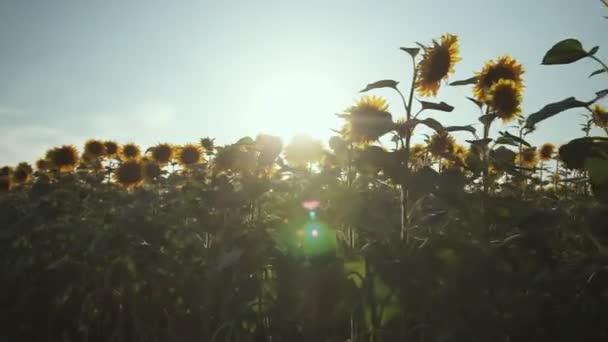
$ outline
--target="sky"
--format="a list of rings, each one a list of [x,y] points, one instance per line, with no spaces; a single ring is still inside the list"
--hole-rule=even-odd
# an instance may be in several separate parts
[[[448,32],[459,36],[462,60],[450,80],[467,79],[488,60],[508,52],[525,66],[524,116],[550,103],[572,96],[588,101],[600,89],[608,88],[607,77],[587,78],[598,66],[591,59],[564,66],[540,66],[543,55],[554,43],[565,38],[578,38],[587,49],[600,44],[599,57],[608,59],[606,10],[598,0],[516,0],[506,1],[472,0],[449,1],[277,0],[235,1],[171,0],[73,0],[0,0],[0,165],[12,165],[24,160],[32,162],[54,146],[71,143],[81,148],[88,137],[138,143],[145,147],[166,141],[178,144],[198,141],[202,137],[214,137],[219,144],[231,143],[242,137],[265,133],[278,135],[287,140],[295,134],[307,134],[326,141],[341,124],[336,115],[355,101],[365,84],[382,79],[396,79],[404,92],[408,92],[412,67],[408,56],[398,48],[428,42]],[[573,110],[542,122],[529,139],[534,145],[549,141],[559,144],[581,135],[582,111]],[[478,109],[464,97],[471,95],[471,87],[451,87],[444,85],[435,100],[447,102],[456,108],[452,113],[426,113],[447,125],[477,124]],[[390,100],[390,110],[396,120],[404,115],[399,99],[388,89],[373,92]],[[495,130],[507,128],[498,123]]]

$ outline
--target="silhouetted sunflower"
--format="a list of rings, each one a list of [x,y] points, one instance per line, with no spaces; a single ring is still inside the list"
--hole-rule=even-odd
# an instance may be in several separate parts
[[[436,133],[433,136],[432,135],[428,144],[428,149],[430,153],[434,156],[441,157],[445,156],[454,152],[455,140],[453,137],[446,132]]]
[[[345,138],[352,142],[364,144],[377,140],[383,135],[395,127],[392,116],[388,111],[388,104],[384,98],[376,96],[362,96],[355,105],[345,110],[345,114],[340,116],[347,121],[341,132]]]
[[[155,145],[151,150],[152,159],[160,165],[165,165],[169,163],[173,157],[174,149],[171,145],[166,143]]]
[[[608,113],[604,107],[598,104],[595,104],[592,109],[592,120],[595,125],[601,128],[608,128]]]
[[[147,183],[152,183],[155,181],[160,177],[161,173],[161,167],[155,162],[151,160],[147,159],[143,159],[142,162],[142,169],[144,181]]]
[[[541,146],[541,147],[538,152],[540,160],[546,161],[552,159],[553,156],[555,152],[555,145],[554,145],[550,143],[546,143]]]
[[[120,150],[120,145],[113,141],[105,141],[104,144],[107,158],[115,158],[119,156]]]
[[[517,164],[527,168],[531,168],[536,166],[538,162],[537,154],[536,152],[536,148],[526,148],[521,151],[521,152],[517,157]]]
[[[85,144],[84,149],[84,154],[88,157],[95,158],[99,158],[103,157],[106,153],[106,147],[104,143],[98,140],[93,139],[89,139]]]
[[[459,52],[458,40],[457,36],[450,34],[444,34],[441,38],[441,42],[433,41],[433,46],[425,49],[423,57],[418,66],[416,78],[416,88],[420,96],[435,96],[440,88],[441,81],[447,79],[449,73],[453,73],[455,64],[460,61]]]
[[[216,139],[212,139],[207,137],[206,138],[202,138],[200,142],[201,146],[204,148],[207,153],[213,153],[215,147],[214,144],[214,140]]]
[[[128,143],[124,145],[121,152],[122,156],[126,159],[135,159],[140,157],[141,153],[139,146],[133,143]]]
[[[492,60],[486,63],[481,72],[477,73],[477,81],[473,91],[478,100],[485,101],[488,94],[493,85],[501,80],[510,80],[514,82],[515,88],[522,92],[523,84],[523,80],[522,75],[524,72],[523,66],[514,59],[509,56],[501,56],[496,61]]]
[[[50,169],[51,169],[51,164],[47,159],[41,158],[37,160],[35,164],[37,170],[40,171],[46,171]]]
[[[11,177],[7,176],[0,176],[0,192],[6,192],[11,190],[12,186],[12,184]]]
[[[12,174],[13,170],[12,168],[8,166],[3,166],[5,167],[0,168],[0,177],[3,176],[10,176]]]
[[[135,159],[131,159],[121,163],[119,167],[115,171],[115,182],[125,188],[130,189],[137,186],[141,184],[144,179],[144,174],[141,160]]]
[[[178,150],[177,155],[177,159],[180,165],[188,167],[198,163],[202,160],[202,156],[203,152],[200,146],[192,144],[188,144],[183,146]]]
[[[517,87],[514,81],[511,80],[501,79],[490,88],[487,99],[487,103],[495,112],[496,116],[506,123],[520,115],[521,111],[521,101],[522,103],[521,89]]]
[[[55,148],[47,152],[46,159],[50,161],[54,169],[56,169],[61,172],[69,172],[73,170],[76,166],[79,160],[78,153],[77,149],[72,145],[63,145],[63,146]]]
[[[30,181],[32,176],[33,170],[30,164],[26,163],[27,162],[23,162],[19,164],[18,164],[14,171],[12,175],[13,181],[17,184],[22,184],[26,183]]]

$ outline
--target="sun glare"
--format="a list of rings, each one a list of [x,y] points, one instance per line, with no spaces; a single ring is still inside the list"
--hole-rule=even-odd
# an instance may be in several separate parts
[[[252,108],[252,115],[255,119],[256,125],[261,125],[264,132],[282,137],[284,141],[288,141],[297,134],[306,134],[318,138],[327,138],[331,134],[330,127],[338,125],[331,122],[336,119],[333,114],[341,108],[335,92],[338,88],[329,80],[320,75],[301,75],[293,76],[271,79],[257,90]]]

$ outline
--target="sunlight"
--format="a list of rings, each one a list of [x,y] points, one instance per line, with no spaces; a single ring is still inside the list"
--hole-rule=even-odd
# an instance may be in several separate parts
[[[335,95],[336,86],[321,75],[307,75],[301,74],[272,79],[260,87],[255,93],[255,99],[252,108],[252,114],[256,121],[256,125],[261,125],[267,133],[279,136],[285,141],[289,141],[295,134],[307,134],[317,138],[326,138],[331,134],[330,127],[336,127],[332,122],[336,119],[333,114],[341,109],[340,104]]]

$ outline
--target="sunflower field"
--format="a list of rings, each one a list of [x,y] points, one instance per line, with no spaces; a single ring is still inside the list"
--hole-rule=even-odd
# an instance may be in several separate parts
[[[134,143],[91,139],[81,147],[69,145],[53,147],[32,166],[26,162],[0,169],[0,341],[140,341],[323,342],[404,341],[427,342],[472,341],[608,341],[608,135],[592,136],[591,131],[608,132],[608,111],[600,105],[608,90],[599,90],[585,99],[565,98],[523,116],[521,105],[525,87],[525,69],[514,56],[498,56],[479,68],[479,72],[464,81],[449,79],[460,61],[459,36],[448,33],[429,43],[400,49],[411,62],[415,74],[404,89],[396,80],[382,80],[368,84],[357,102],[337,115],[344,121],[327,144],[301,135],[284,146],[281,138],[262,134],[219,147],[211,137],[180,146],[164,142],[145,149]],[[586,113],[581,136],[561,146],[532,146],[526,139],[542,128],[540,123],[573,108]],[[441,87],[470,87],[471,106],[479,110],[480,131],[473,125],[445,126],[432,113],[454,111],[452,106],[436,98]],[[598,48],[585,49],[580,41],[570,38],[556,43],[542,58],[542,65],[568,64],[590,58],[599,64],[592,77],[608,76],[608,66],[597,56]],[[402,100],[402,116],[389,112],[386,99],[372,94],[381,87],[396,92]],[[420,144],[412,143],[422,127],[433,132]],[[458,143],[453,132],[466,133],[471,139]],[[491,126],[511,124],[492,137]]]

